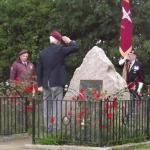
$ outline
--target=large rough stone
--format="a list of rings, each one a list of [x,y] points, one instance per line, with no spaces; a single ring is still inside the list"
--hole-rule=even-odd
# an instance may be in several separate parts
[[[103,92],[106,91],[108,95],[111,95],[127,87],[126,81],[121,77],[119,73],[117,73],[114,66],[108,58],[105,53],[104,50],[96,46],[94,46],[86,55],[81,65],[75,71],[72,79],[69,86],[70,92],[67,92],[64,99],[71,100],[72,96],[79,92],[80,80],[103,80],[103,89],[102,87]],[[125,98],[127,99],[126,95]]]

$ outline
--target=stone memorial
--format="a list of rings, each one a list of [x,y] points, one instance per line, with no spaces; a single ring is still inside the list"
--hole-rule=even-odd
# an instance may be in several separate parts
[[[80,86],[80,82],[83,80],[101,80],[102,82],[102,91],[107,93],[109,95],[115,94],[116,93],[127,87],[126,81],[122,78],[120,74],[116,71],[114,66],[105,53],[104,50],[96,46],[94,46],[86,55],[81,65],[76,69],[72,78],[69,86],[68,91],[65,96],[64,99],[69,100],[71,100],[73,95],[78,94],[79,92]],[[123,97],[124,99],[128,99],[129,97],[130,96],[126,93]]]

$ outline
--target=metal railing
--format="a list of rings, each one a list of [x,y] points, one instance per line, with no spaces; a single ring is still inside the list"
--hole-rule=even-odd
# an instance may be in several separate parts
[[[5,135],[9,135],[23,133],[27,132],[27,110],[25,106],[26,102],[27,102],[27,98],[25,97],[19,97],[9,96],[11,97],[5,96],[1,96],[0,99],[0,134],[1,136]]]
[[[118,100],[106,101],[74,101],[70,100],[53,101],[53,100],[45,102],[41,99],[33,99],[32,128],[33,143],[48,144],[72,144],[87,145],[100,146],[118,144],[139,140],[142,141],[150,138],[150,130],[149,126],[150,120],[149,116],[150,108],[150,103],[149,98],[145,98],[141,100],[124,100],[116,101]],[[44,102],[47,108],[46,113],[44,110]]]

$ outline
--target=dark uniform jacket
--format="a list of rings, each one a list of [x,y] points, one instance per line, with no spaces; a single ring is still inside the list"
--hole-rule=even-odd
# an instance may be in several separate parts
[[[140,82],[144,83],[144,76],[142,63],[138,60],[136,59],[134,63],[128,72],[127,79],[127,83],[134,82]]]
[[[75,42],[73,41],[71,41],[67,46],[52,44],[48,45],[50,46],[43,50],[42,50],[40,54],[39,53],[39,58],[37,66],[37,78],[38,86],[42,86],[43,88],[54,87],[60,86],[64,86],[65,82],[65,72],[64,59],[66,55],[72,52],[78,51],[78,48]]]

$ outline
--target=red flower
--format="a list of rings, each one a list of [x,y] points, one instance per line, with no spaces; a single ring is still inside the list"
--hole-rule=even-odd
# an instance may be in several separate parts
[[[32,84],[30,85],[25,86],[24,90],[27,92],[32,92],[33,90],[33,85]]]
[[[32,110],[32,105],[27,105],[26,107],[25,105],[23,109],[26,110]]]
[[[79,122],[81,122],[81,115],[79,113],[76,117],[76,121]]]
[[[93,95],[97,94],[97,91],[94,89],[93,88],[91,94]]]
[[[69,115],[67,116],[72,116],[72,111],[71,110],[67,113]]]
[[[49,121],[50,121],[51,124],[54,124],[55,120],[56,119],[52,116],[51,116]]]
[[[80,110],[80,115],[83,116],[84,116],[85,112],[86,111],[84,107],[81,107]]]
[[[99,100],[100,96],[100,93],[98,91],[93,97],[94,100]]]
[[[83,100],[85,99],[85,95],[82,93],[80,93],[78,97],[78,99],[82,101]]]
[[[82,117],[85,115],[85,109],[86,108],[82,107],[80,108],[80,112],[77,114],[76,119],[77,122],[80,122]]]
[[[107,118],[112,118],[113,114],[112,113],[108,113],[107,116]]]
[[[76,95],[75,97],[74,95],[72,98],[72,101],[76,101],[77,99]]]
[[[109,102],[107,101],[105,102],[104,103],[104,111],[107,112],[110,107]]]
[[[115,99],[112,101],[108,101],[104,102],[104,111],[107,112],[112,109],[117,108],[117,101]]]
[[[81,88],[79,92],[83,94],[84,93],[84,89],[82,87],[82,90]]]
[[[117,103],[116,99],[113,99],[112,103],[111,101],[111,108],[117,108]]]
[[[15,81],[16,83],[20,83],[21,81],[22,80],[18,77],[16,77]]]
[[[69,112],[67,113],[69,117],[70,116],[71,118],[72,114],[72,107],[71,105]]]

